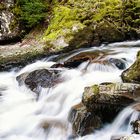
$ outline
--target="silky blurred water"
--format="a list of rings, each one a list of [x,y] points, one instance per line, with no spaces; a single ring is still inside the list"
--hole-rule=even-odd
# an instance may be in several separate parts
[[[131,45],[140,44],[139,40],[138,42],[126,42],[118,44],[118,43],[100,47],[99,48],[95,47],[88,49],[83,49],[79,51],[69,55],[64,56],[63,59],[57,59],[61,62],[65,61],[74,56],[82,52],[90,51],[94,52],[94,51],[102,54],[105,52],[109,52],[103,58],[97,57],[96,60],[89,64],[88,60],[84,62],[81,65],[74,69],[62,68],[56,68],[62,70],[61,75],[62,78],[65,79],[64,82],[58,84],[54,87],[49,89],[40,87],[41,91],[37,101],[37,95],[25,86],[19,86],[17,80],[16,82],[16,77],[21,74],[27,72],[31,72],[38,69],[52,69],[51,66],[57,62],[50,61],[52,57],[38,61],[25,67],[17,72],[13,71],[9,72],[1,72],[0,75],[0,136],[0,140],[67,140],[71,133],[72,132],[70,123],[68,121],[68,114],[72,106],[80,102],[81,100],[84,87],[89,86],[93,84],[99,84],[105,82],[121,82],[121,78],[120,76],[123,70],[121,70],[115,65],[111,63],[110,64],[100,63],[100,62],[108,60],[110,58],[116,58],[122,60],[127,68],[135,61],[136,57],[139,47],[134,47]],[[135,114],[138,114],[130,108],[126,108],[116,119],[113,123],[107,126],[103,129],[93,134],[83,137],[76,139],[83,140],[89,139],[102,140],[109,140],[113,134],[118,134],[123,132],[120,128],[129,116],[131,121],[137,118]],[[126,134],[130,134],[130,130],[129,126],[125,126],[126,128]],[[125,45],[130,46],[126,47]]]

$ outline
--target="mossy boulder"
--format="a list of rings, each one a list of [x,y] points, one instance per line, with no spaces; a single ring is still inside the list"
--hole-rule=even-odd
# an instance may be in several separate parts
[[[140,94],[139,92],[140,86],[139,84],[119,83],[103,83],[99,85],[94,85],[89,87],[85,87],[84,93],[83,94],[82,101],[80,104],[73,106],[70,112],[69,116],[69,120],[72,124],[73,131],[74,135],[83,135],[88,134],[92,132],[98,128],[99,130],[104,123],[113,121],[113,120],[120,111],[125,107],[137,101],[139,102],[140,100]]]
[[[86,87],[84,91],[82,101],[85,106],[87,106],[87,108],[91,109],[100,107],[107,108],[109,107],[110,109],[115,108],[122,108],[135,101],[140,94],[138,95],[137,94],[138,90],[137,90],[140,86],[137,84],[119,83],[105,83],[98,85],[94,85],[90,87]]]
[[[46,44],[49,48],[51,45],[51,49],[52,51],[55,50],[55,51],[60,50],[65,47],[68,46],[68,42],[73,38],[73,34],[84,27],[84,25],[79,22],[81,21],[78,21],[76,17],[77,17],[77,11],[76,9],[72,9],[66,6],[59,5],[53,8],[53,14],[54,14],[49,26],[48,26],[47,30],[46,30],[44,35],[43,40],[45,40],[47,44]]]
[[[52,11],[52,15],[50,17],[50,21],[49,25],[44,34],[42,38],[46,43],[45,49],[55,51],[63,50],[65,48],[70,49],[98,45],[104,42],[111,42],[122,41],[128,39],[137,39],[139,36],[139,1],[137,0],[132,1],[132,0],[125,1],[119,0],[107,0],[99,2],[95,0],[69,0],[65,1],[53,1]]]
[[[102,22],[98,24],[96,31],[98,34],[100,42],[112,42],[123,41],[125,38],[125,36],[123,32],[122,32],[118,29],[117,29],[115,25],[112,25],[114,24],[107,21],[102,21]]]
[[[90,110],[99,110],[106,109],[111,111],[112,110],[120,110],[132,103],[135,102],[139,102],[140,100],[140,92],[139,94],[140,88],[140,84],[126,83],[103,83],[99,85],[94,85],[89,87],[85,87],[85,89],[82,98],[82,103]]]
[[[137,59],[132,66],[123,72],[121,76],[123,81],[125,82],[136,83],[140,83],[140,52],[138,52],[137,57]]]

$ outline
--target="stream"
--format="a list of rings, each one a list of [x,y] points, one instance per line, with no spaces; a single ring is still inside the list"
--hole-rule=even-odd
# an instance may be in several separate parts
[[[68,121],[68,115],[70,110],[73,105],[78,104],[81,100],[84,87],[105,82],[120,82],[122,81],[120,76],[122,72],[133,64],[136,59],[136,55],[140,47],[140,41],[133,41],[131,42],[126,42],[116,43],[105,45],[98,47],[87,48],[81,49],[68,53],[61,55],[56,55],[36,61],[36,62],[28,65],[18,71],[12,70],[9,72],[5,71],[0,73],[0,140],[66,140],[70,139],[70,135],[72,134],[71,125]],[[115,135],[121,135],[123,134],[130,135],[132,131],[129,125],[131,121],[138,119],[140,116],[139,112],[134,111],[131,107],[127,107],[118,115],[112,124],[108,124],[103,128],[92,134],[81,137],[75,138],[77,140],[111,140],[111,137]],[[19,85],[16,79],[17,76],[24,73],[31,72],[39,69],[52,69],[61,70],[61,78],[65,80],[59,83],[54,86],[50,88],[39,87],[40,91],[39,96],[32,91],[25,85]],[[85,61],[81,63],[77,66],[73,68],[61,67],[55,68],[51,68],[51,66],[57,63],[62,63],[81,53],[86,53],[92,52],[95,56],[89,63],[89,60]],[[114,59],[120,60],[121,65],[114,63]],[[140,140],[140,136],[134,136],[135,140]],[[128,117],[130,122],[125,123]]]

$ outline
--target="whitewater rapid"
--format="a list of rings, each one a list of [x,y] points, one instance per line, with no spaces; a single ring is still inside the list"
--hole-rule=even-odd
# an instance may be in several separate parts
[[[36,101],[37,95],[29,89],[24,85],[20,86],[16,80],[16,77],[21,74],[27,72],[31,72],[38,69],[51,69],[50,67],[57,62],[52,62],[51,57],[36,61],[35,63],[26,66],[19,71],[3,72],[0,73],[0,140],[67,140],[72,133],[71,126],[67,119],[68,118],[68,114],[72,106],[80,102],[81,100],[84,87],[89,86],[93,84],[99,84],[105,82],[121,82],[121,78],[120,76],[123,70],[118,69],[115,65],[106,65],[98,63],[93,63],[87,66],[88,62],[84,62],[78,67],[74,69],[62,68],[57,68],[62,70],[61,77],[65,79],[64,82],[58,84],[54,87],[49,89],[47,88],[42,88],[38,99]],[[138,46],[133,48],[133,45],[140,45],[140,41],[136,42],[131,42],[117,43],[99,47],[100,48],[95,47],[87,49],[82,49],[64,57],[58,60],[60,61],[58,62],[65,61],[74,56],[80,52],[93,51],[99,51],[102,55],[102,51],[110,51],[104,59],[112,58],[123,59],[127,69],[135,61],[137,53],[140,49]],[[91,139],[102,140],[109,140],[113,134],[118,134],[121,126],[127,117],[133,117],[129,120],[134,120],[138,117],[134,117],[137,113],[130,108],[126,108],[114,122],[103,129],[93,134],[83,137],[76,138],[79,140]],[[127,134],[131,134],[130,130],[127,125]],[[83,70],[87,67],[85,72]],[[121,133],[123,132],[121,129]]]

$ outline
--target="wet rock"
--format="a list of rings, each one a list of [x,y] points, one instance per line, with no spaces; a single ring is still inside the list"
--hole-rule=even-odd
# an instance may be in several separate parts
[[[133,103],[138,100],[138,95],[140,96],[139,92],[138,94],[136,90],[136,89],[140,87],[140,85],[138,84],[118,83],[103,83],[99,85],[94,85],[90,87],[86,87],[84,91],[82,99],[82,103],[72,107],[72,108],[69,115],[69,121],[71,122],[73,130],[76,136],[77,135],[83,135],[88,134],[92,132],[96,129],[101,127],[104,123],[113,121],[113,120],[120,111],[125,107]],[[113,139],[116,140],[118,139]]]
[[[84,91],[82,99],[82,103],[86,106],[88,110],[93,111],[97,114],[100,114],[101,119],[103,123],[105,122],[109,122],[114,118],[115,118],[118,113],[127,106],[137,101],[139,101],[140,94],[137,90],[140,86],[139,84],[118,83],[117,83],[103,83],[99,85],[94,85],[90,87],[86,87]]]
[[[25,82],[25,81],[27,77],[29,74],[30,73],[22,73],[24,74],[20,74],[20,75],[16,77],[16,79],[18,82],[20,86],[21,86],[26,83]]]
[[[119,32],[121,31],[117,30],[116,26],[115,28],[114,25],[109,23],[110,22],[103,21],[101,22],[97,25],[96,33],[98,34],[98,35],[100,42],[114,42],[121,41],[125,39],[125,36],[123,32]]]
[[[74,65],[74,66],[78,66],[80,64],[85,61],[88,61],[89,59],[90,63],[96,63],[97,62],[102,63],[102,58],[103,58],[109,54],[111,52],[109,51],[105,51],[101,50],[103,51],[95,50],[97,51],[93,51],[81,52],[74,56],[70,58],[66,61],[64,62],[64,66],[69,66],[70,67]]]
[[[86,107],[81,103],[80,104],[73,106],[70,112],[69,116],[69,120],[72,124],[73,134],[77,136],[80,135],[80,136],[88,134],[94,131],[95,129],[100,128],[102,123],[100,117],[98,116],[93,112],[88,111]]]
[[[86,106],[91,109],[96,108],[106,108],[110,109],[115,108],[121,109],[132,103],[137,100],[138,100],[138,96],[140,97],[139,91],[137,94],[137,90],[140,86],[139,84],[135,84],[121,83],[106,83],[108,84],[94,85],[90,87],[86,87],[84,92],[83,95],[82,101],[84,104]]]
[[[59,67],[74,68],[78,67],[78,66],[84,62],[88,62],[86,67],[88,67],[90,64],[95,63],[106,65],[114,66],[121,70],[126,68],[125,61],[122,57],[122,59],[112,58],[107,58],[107,56],[112,54],[113,56],[114,52],[112,50],[112,52],[109,50],[93,50],[95,51],[90,51],[80,52],[73,56],[68,59],[62,63],[59,63],[52,66],[55,67]]]
[[[132,136],[112,136],[111,140],[134,140],[134,137]]]
[[[64,67],[64,64],[58,63],[55,64],[50,67],[53,68],[60,68]]]
[[[36,70],[30,73],[24,73],[18,76],[16,77],[18,78],[16,78],[19,83],[19,85],[20,85],[24,84],[34,92],[39,93],[40,90],[39,89],[40,87],[45,88],[50,88],[63,81],[62,80],[60,77],[60,75],[61,71],[59,70],[53,70],[43,69],[39,69],[41,70]]]
[[[126,61],[122,59],[110,58],[109,61],[111,63],[115,65],[115,66],[121,70],[122,70],[126,68],[125,62]]]
[[[125,82],[136,83],[140,83],[140,71],[139,73],[140,69],[140,52],[138,52],[137,56],[137,60],[135,62],[129,69],[125,70],[122,74],[122,80]]]
[[[133,128],[133,133],[136,134],[140,134],[140,120],[136,120],[136,121],[131,122],[131,124]]]
[[[67,60],[62,63],[59,63],[52,66],[53,67],[61,67],[72,68],[76,68],[77,67],[82,63],[86,61],[90,61],[90,63],[94,62],[94,59],[97,59],[102,56],[104,57],[104,54],[105,56],[107,52],[93,51],[94,52],[91,51],[89,52],[81,52],[73,56]]]
[[[91,52],[81,52],[73,56],[67,60],[60,64],[56,64],[52,67],[61,67],[72,68],[76,68],[77,67],[82,63],[86,61],[89,61],[89,63],[95,62],[94,61],[95,58],[96,60],[101,57],[105,57],[103,56],[106,55],[107,52],[93,51],[89,51]]]

